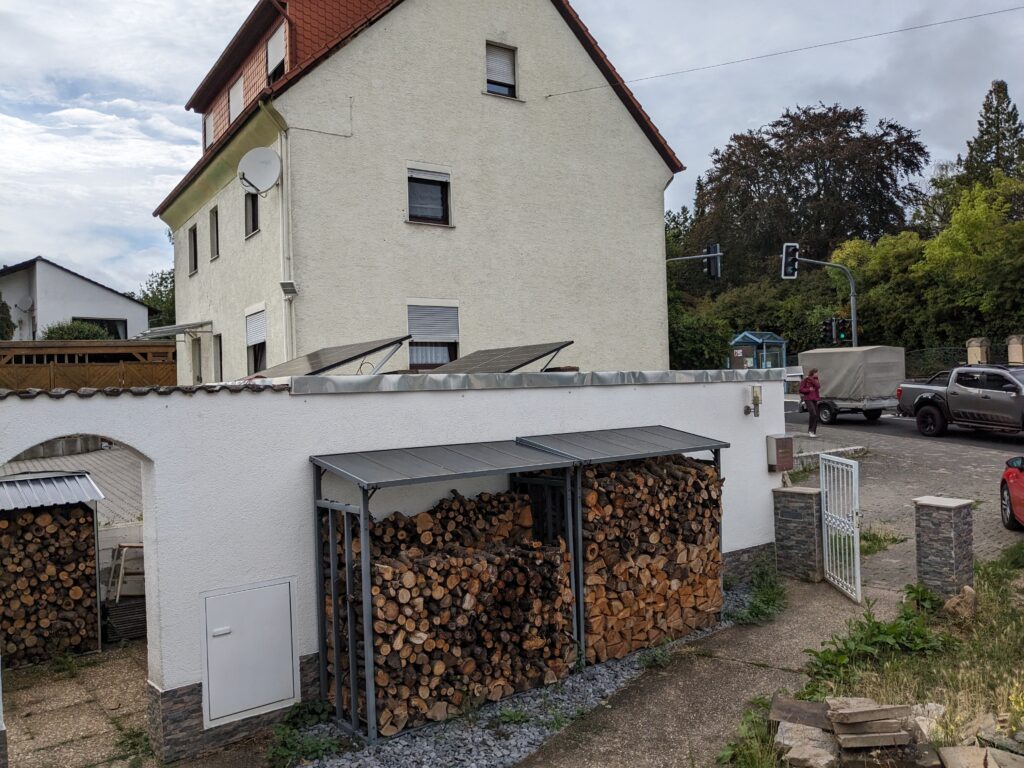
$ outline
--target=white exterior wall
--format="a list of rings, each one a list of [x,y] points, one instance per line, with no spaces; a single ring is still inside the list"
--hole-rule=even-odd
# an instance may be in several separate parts
[[[33,341],[35,297],[33,283],[34,271],[30,268],[14,272],[0,279],[0,296],[10,308],[12,319],[16,326],[12,341]]]
[[[573,339],[576,343],[559,355],[558,363],[588,370],[665,369],[668,365],[666,272],[664,262],[664,190],[674,175],[616,94],[609,88],[546,100],[550,92],[608,82],[549,0],[407,0],[308,74],[273,104],[289,125],[283,178],[288,186],[293,274],[300,294],[295,302],[296,355],[329,346],[406,334],[409,302],[457,303],[460,311],[460,355],[484,348]],[[214,321],[214,333],[224,332],[224,373],[227,380],[245,375],[244,346],[234,341],[244,307],[263,300],[268,303],[268,365],[285,361],[280,232],[262,232],[258,243],[241,245],[226,202],[241,215],[241,190],[235,179],[174,235],[178,322]],[[446,171],[451,174],[451,228],[407,223],[407,169]],[[486,95],[485,47],[489,40],[518,48],[518,100]],[[208,265],[207,211],[215,204],[222,208],[221,262]],[[200,274],[187,277],[187,229],[199,221]],[[179,354],[179,381],[192,382],[189,354]],[[261,214],[276,216],[279,185],[264,202]],[[391,369],[409,366],[405,348],[388,364]]]
[[[148,308],[113,291],[102,287],[43,261],[37,261],[35,267],[35,280],[37,337],[41,337],[49,325],[77,318],[93,318],[126,320],[128,340],[148,328]]]
[[[148,456],[143,468],[144,524],[150,680],[163,690],[201,681],[202,592],[294,576],[297,580],[297,654],[306,655],[317,651],[311,467],[307,457],[314,454],[507,439],[530,434],[662,424],[730,442],[732,447],[723,451],[724,495],[723,548],[731,552],[774,540],[771,490],[780,478],[767,472],[766,435],[785,432],[782,381],[765,381],[760,418],[742,415],[756,375],[727,373],[725,383],[458,390],[454,391],[307,395],[267,392],[128,397],[6,399],[0,403],[0,463],[44,440],[70,433],[103,434]],[[387,513],[398,492],[377,495],[372,505],[378,513]],[[452,484],[448,482],[429,499],[419,496],[424,505],[444,494]],[[493,488],[503,487],[504,479],[495,477]],[[483,484],[474,480],[467,493]]]
[[[285,304],[279,285],[281,278],[281,186],[273,188],[259,202],[259,232],[245,237],[244,192],[237,179],[232,179],[176,232],[174,238],[174,259],[176,298],[176,323],[211,322],[201,335],[203,376],[206,382],[213,382],[213,334],[221,334],[224,379],[235,380],[247,375],[247,349],[245,337],[246,310],[263,304],[267,313],[267,352],[269,366],[285,362]],[[178,338],[178,381],[182,384],[194,384],[190,340]],[[219,257],[211,261],[210,210],[215,207],[219,210]],[[189,273],[188,230],[197,225],[198,269],[194,275]]]

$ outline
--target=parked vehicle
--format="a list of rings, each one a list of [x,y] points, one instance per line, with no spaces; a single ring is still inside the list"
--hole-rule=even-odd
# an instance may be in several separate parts
[[[916,419],[919,432],[925,436],[936,437],[944,434],[950,424],[958,424],[980,430],[1014,433],[1024,430],[1024,368],[990,365],[971,365],[956,368],[949,372],[940,372],[925,382],[905,382],[897,389],[900,410]]]
[[[817,349],[800,353],[799,362],[805,372],[817,367],[821,384],[821,400],[819,406],[819,421],[823,424],[834,424],[841,413],[860,413],[870,422],[880,418],[885,410],[894,409],[898,406],[896,390],[905,377],[905,353],[903,348],[882,346]]]
[[[1002,479],[1000,496],[1001,500],[1001,515],[1003,524],[1008,530],[1019,531],[1024,530],[1024,457],[1016,457],[1008,460]]]

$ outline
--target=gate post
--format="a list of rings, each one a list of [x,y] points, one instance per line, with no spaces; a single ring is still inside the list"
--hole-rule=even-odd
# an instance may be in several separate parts
[[[965,586],[973,586],[973,504],[971,500],[927,496],[915,499],[916,559],[918,582],[945,598],[956,594]]]
[[[822,516],[821,491],[817,488],[790,487],[773,489],[777,570],[782,575],[797,579],[816,583],[824,580],[824,564],[822,534]]]
[[[984,337],[970,338],[966,343],[968,364],[988,364],[991,346],[989,339]]]

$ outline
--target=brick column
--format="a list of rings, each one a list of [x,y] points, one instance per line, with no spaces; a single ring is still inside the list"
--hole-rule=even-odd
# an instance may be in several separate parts
[[[914,499],[917,555],[917,581],[940,595],[946,597],[956,594],[965,586],[973,585],[973,502],[969,500],[929,496]]]
[[[8,768],[7,739],[7,733],[5,729],[0,729],[0,768]]]
[[[821,489],[793,487],[773,489],[777,566],[780,574],[805,581],[819,582],[824,580],[821,504]]]

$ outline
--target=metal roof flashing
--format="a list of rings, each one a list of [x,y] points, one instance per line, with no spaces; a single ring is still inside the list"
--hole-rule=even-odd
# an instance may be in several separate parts
[[[45,507],[62,506],[103,500],[105,497],[87,472],[33,472],[4,476],[0,476],[0,511]]]
[[[290,382],[290,394],[299,396],[388,392],[456,391],[490,389],[569,388],[599,386],[626,386],[680,384],[753,383],[785,381],[785,369],[746,369],[740,370],[662,371],[572,372],[548,372],[481,374],[403,374],[291,377]]]

